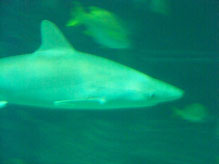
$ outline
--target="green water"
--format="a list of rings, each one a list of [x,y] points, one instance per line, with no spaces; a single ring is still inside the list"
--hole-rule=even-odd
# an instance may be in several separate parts
[[[169,0],[170,12],[166,15],[152,11],[149,6],[150,0],[111,0],[83,0],[79,2],[85,6],[98,6],[118,15],[125,23],[130,31],[130,40],[132,40],[132,48],[118,50],[106,48],[98,44],[90,37],[83,34],[84,27],[67,28],[65,24],[70,18],[70,13],[72,9],[72,1],[68,0],[0,0],[0,56],[4,57],[33,52],[40,44],[40,22],[45,19],[52,21],[60,28],[71,43],[78,50],[102,56],[131,67],[183,89],[186,93],[182,99],[152,107],[137,109],[102,111],[85,111],[75,110],[69,111],[32,108],[10,104],[5,108],[0,110],[0,164],[217,164],[219,160],[218,141],[219,137],[218,102],[218,71],[219,57],[217,22],[219,1],[213,0],[187,0],[179,1]],[[192,122],[173,115],[173,107],[181,108],[194,103],[200,103],[208,109],[209,117],[203,122]]]

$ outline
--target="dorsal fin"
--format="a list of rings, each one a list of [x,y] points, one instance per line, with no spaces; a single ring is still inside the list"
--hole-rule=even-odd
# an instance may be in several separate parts
[[[56,25],[51,22],[47,20],[43,20],[41,24],[41,36],[42,42],[40,48],[36,51],[43,51],[51,49],[72,49],[73,51],[73,47],[70,44],[65,38],[61,31],[60,31]]]

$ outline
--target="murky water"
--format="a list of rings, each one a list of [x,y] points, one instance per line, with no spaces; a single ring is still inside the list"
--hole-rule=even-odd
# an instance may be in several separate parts
[[[113,48],[111,44],[103,44],[95,38],[98,33],[86,34],[87,27],[85,24],[67,28],[66,24],[71,18],[71,14],[74,9],[73,0],[0,0],[0,56],[4,57],[30,53],[36,50],[40,45],[40,24],[42,20],[46,19],[55,23],[74,47],[75,49],[107,58],[136,69],[151,76],[167,82],[185,90],[184,97],[176,101],[166,103],[151,107],[136,109],[100,111],[67,110],[50,110],[42,108],[33,108],[11,104],[0,110],[0,163],[5,164],[217,164],[219,159],[218,144],[219,135],[218,106],[218,68],[219,60],[218,55],[217,8],[219,4],[216,0],[209,1],[205,0],[193,1],[186,0],[182,1],[166,0],[97,0],[93,1],[81,0],[80,4],[88,11],[89,7],[94,6],[115,16],[127,32],[130,46],[123,48]],[[110,42],[114,42],[118,35],[109,30],[109,25],[115,25],[106,23],[110,19],[103,18],[101,22],[97,21],[97,30],[101,24],[102,34],[111,34],[102,37],[110,36]],[[206,116],[200,115],[199,110],[188,106],[197,103],[202,105],[206,111]],[[174,108],[186,112],[182,115],[176,114]],[[100,18],[105,14],[100,12]]]

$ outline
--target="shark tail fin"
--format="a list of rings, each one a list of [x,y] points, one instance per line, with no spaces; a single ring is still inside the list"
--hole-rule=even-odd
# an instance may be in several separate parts
[[[86,13],[86,12],[80,3],[75,1],[76,2],[73,2],[74,7],[73,8],[71,12],[71,18],[66,24],[67,27],[80,25],[82,22],[83,24],[82,20],[84,16]]]

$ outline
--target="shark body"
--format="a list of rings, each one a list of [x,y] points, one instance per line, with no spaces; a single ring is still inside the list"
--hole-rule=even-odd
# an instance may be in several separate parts
[[[3,107],[8,102],[14,104],[49,108],[54,109],[111,109],[130,108],[150,106],[155,105],[161,102],[171,101],[182,97],[183,91],[171,85],[160,81],[126,66],[120,64],[101,57],[76,51],[68,42],[56,26],[51,22],[44,20],[41,25],[42,44],[41,44],[40,48],[31,54],[27,54],[4,58],[0,59],[0,103]]]

